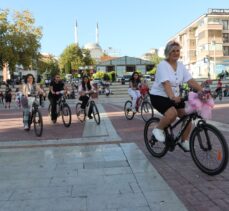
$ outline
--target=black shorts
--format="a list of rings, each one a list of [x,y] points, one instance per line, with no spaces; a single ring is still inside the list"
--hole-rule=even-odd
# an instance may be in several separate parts
[[[170,98],[156,95],[151,95],[150,93],[150,98],[152,106],[159,112],[164,115],[165,112],[171,107],[175,107],[177,109],[183,109],[185,107],[185,103],[184,102],[178,103],[176,103],[172,100]]]

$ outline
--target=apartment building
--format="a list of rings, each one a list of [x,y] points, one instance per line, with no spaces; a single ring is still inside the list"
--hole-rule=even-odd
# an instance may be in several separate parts
[[[182,46],[181,53],[181,60],[186,66],[190,71],[194,78],[209,78],[214,79],[218,73],[220,73],[223,71],[229,71],[229,9],[209,9],[207,14],[203,15],[175,35],[169,40],[175,40],[179,42]]]

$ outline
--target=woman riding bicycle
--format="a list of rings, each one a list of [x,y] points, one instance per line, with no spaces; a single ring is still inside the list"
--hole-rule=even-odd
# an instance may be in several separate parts
[[[23,117],[24,129],[27,130],[29,129],[29,124],[28,122],[29,118],[29,114],[31,111],[33,102],[34,102],[37,92],[42,93],[44,94],[42,90],[35,82],[35,79],[33,75],[31,74],[27,74],[25,78],[25,82],[22,87],[22,97],[21,101],[23,109]]]
[[[60,98],[62,93],[62,91],[67,92],[67,89],[65,85],[60,78],[60,75],[58,74],[56,74],[54,78],[54,80],[52,80],[49,87],[49,91],[48,98],[50,102],[51,106],[51,119],[53,123],[56,123],[58,114],[57,113],[57,102]]]
[[[154,108],[158,110],[163,116],[160,120],[158,127],[153,130],[152,133],[156,139],[160,142],[165,142],[165,138],[164,129],[169,125],[176,120],[177,117],[181,117],[186,114],[184,109],[185,103],[181,101],[180,92],[179,88],[181,84],[186,83],[191,87],[197,91],[202,91],[202,87],[194,80],[188,71],[182,63],[177,60],[180,58],[180,44],[174,41],[170,41],[166,46],[165,51],[165,59],[159,63],[155,77],[155,81],[151,88],[150,93],[151,102]],[[182,136],[181,144],[188,152],[189,146],[188,138],[191,131],[191,122]]]
[[[90,96],[90,94],[95,93],[96,90],[95,90],[93,85],[91,85],[89,78],[87,75],[84,75],[82,79],[82,83],[80,85],[78,90],[79,94],[80,95],[79,100],[82,101],[81,108],[82,109],[84,110],[86,107],[88,103]],[[92,114],[92,109],[91,104],[88,111],[88,118],[91,119],[93,118],[91,114]]]
[[[136,104],[137,100],[141,95],[139,89],[139,88],[141,84],[140,76],[138,72],[133,72],[133,73],[130,79],[129,84],[128,93],[132,98],[132,110],[135,114],[136,112]]]

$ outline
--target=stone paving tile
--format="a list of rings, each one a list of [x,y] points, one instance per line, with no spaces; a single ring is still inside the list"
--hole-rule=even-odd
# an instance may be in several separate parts
[[[119,194],[105,195],[101,198],[100,196],[89,196],[87,199],[87,201],[88,211],[102,210],[105,209],[112,209],[127,208],[130,210],[135,207],[141,207],[148,206],[147,202],[145,198],[142,194],[143,193],[135,193],[137,194],[131,193],[127,193],[123,194]]]
[[[135,144],[125,144],[121,145],[115,144],[110,145],[61,147],[12,149],[4,149],[0,150],[10,160],[12,165],[5,165],[4,162],[0,162],[1,169],[0,174],[1,181],[0,188],[0,209],[5,211],[14,210],[20,211],[43,210],[53,211],[72,210],[98,211],[137,210],[162,210],[169,206],[173,209],[173,206],[183,211],[183,205],[175,195],[171,189],[143,155]],[[165,202],[159,203],[160,199],[160,195],[167,198]],[[7,179],[7,174],[13,175]]]
[[[32,211],[30,210],[39,211],[71,211],[76,210],[83,211],[87,211],[86,204],[86,198],[79,197],[75,198],[74,198],[60,197],[62,198],[58,198],[52,199],[53,198],[48,199],[30,200],[24,200],[26,201],[21,200],[9,201],[4,202],[0,209],[0,211],[16,211],[14,210],[21,211]]]

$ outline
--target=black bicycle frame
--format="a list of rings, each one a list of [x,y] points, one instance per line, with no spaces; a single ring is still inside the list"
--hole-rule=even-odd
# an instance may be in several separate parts
[[[172,141],[175,143],[179,142],[178,141],[181,137],[185,131],[189,124],[193,119],[197,119],[195,118],[199,116],[195,113],[191,114],[185,115],[182,117],[172,125],[169,126],[165,129],[167,130],[169,129],[171,137],[172,137]],[[183,122],[185,122],[185,124],[183,128],[177,133],[176,137],[174,137],[174,133],[173,132],[174,128],[175,128],[180,124]]]

